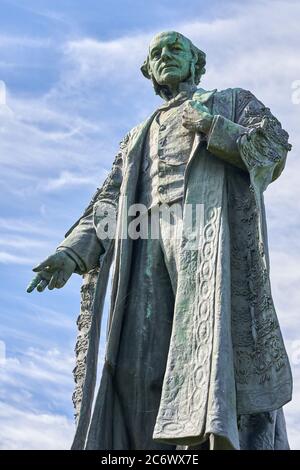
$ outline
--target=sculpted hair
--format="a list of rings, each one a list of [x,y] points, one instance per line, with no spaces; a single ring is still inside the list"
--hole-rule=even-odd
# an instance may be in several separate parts
[[[195,85],[199,84],[202,76],[205,72],[206,60],[206,54],[201,50],[194,45],[191,40],[190,40],[183,35],[177,32],[177,37],[183,38],[189,45],[193,55],[194,59],[191,64],[191,71],[190,76],[187,81],[192,81]],[[141,71],[144,76],[148,79],[152,80],[154,88],[157,94],[160,94],[164,87],[160,86],[156,81],[152,75],[149,60],[150,62],[149,53],[146,59],[141,67]]]

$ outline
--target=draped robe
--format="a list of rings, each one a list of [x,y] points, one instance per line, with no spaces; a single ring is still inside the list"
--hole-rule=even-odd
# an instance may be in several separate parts
[[[204,204],[204,215],[202,226],[195,227],[201,235],[198,250],[185,250],[190,230],[183,231],[172,332],[160,403],[153,438],[158,441],[180,445],[195,446],[210,438],[212,448],[240,448],[238,423],[241,416],[275,412],[291,399],[292,381],[290,368],[271,294],[266,226],[263,193],[269,184],[279,176],[284,167],[287,153],[289,149],[288,136],[272,113],[248,91],[241,89],[208,92],[199,88],[192,97],[206,105],[215,117],[206,141],[195,133],[194,145],[185,171],[184,204]],[[132,253],[132,240],[122,236],[128,225],[127,208],[135,202],[136,189],[145,138],[157,111],[149,119],[129,132],[122,142],[111,172],[79,221],[70,230],[58,249],[66,249],[77,262],[78,272],[85,276],[83,291],[82,329],[77,346],[78,363],[75,372],[77,387],[74,399],[78,414],[78,422],[73,448],[112,449],[112,412],[117,409],[117,399],[113,385],[124,310],[124,299],[128,286]],[[107,333],[105,360],[100,386],[93,410],[92,405],[95,385],[101,318],[109,270],[113,259],[111,304]],[[117,211],[116,239],[102,241],[97,238],[96,229],[105,211],[113,206]],[[120,414],[119,427],[125,427]]]

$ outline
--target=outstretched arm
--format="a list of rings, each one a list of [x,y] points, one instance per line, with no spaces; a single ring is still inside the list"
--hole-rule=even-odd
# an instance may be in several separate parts
[[[97,236],[94,212],[95,206],[107,205],[117,210],[118,202],[122,180],[122,172],[124,153],[125,153],[128,136],[126,136],[121,143],[119,151],[114,161],[111,171],[101,187],[97,191],[82,216],[71,228],[66,235],[66,237],[59,245],[55,253],[49,257],[33,269],[37,274],[33,279],[29,285],[27,291],[32,292],[36,287],[41,293],[47,286],[50,289],[63,287],[73,272],[80,274],[85,274],[99,265],[99,259],[105,250],[105,244],[101,242]]]

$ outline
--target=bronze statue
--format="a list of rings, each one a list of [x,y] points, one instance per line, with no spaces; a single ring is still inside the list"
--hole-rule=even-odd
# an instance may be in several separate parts
[[[147,120],[130,131],[123,140],[109,175],[79,220],[70,230],[56,252],[34,269],[37,273],[28,290],[62,288],[74,271],[84,276],[75,375],[77,386],[74,398],[78,423],[73,448],[100,449],[289,449],[282,406],[291,399],[292,381],[290,368],[270,290],[268,250],[263,192],[282,172],[290,146],[287,133],[273,114],[249,91],[239,88],[207,91],[197,87],[205,71],[206,55],[178,32],[164,32],[154,37],[150,44],[148,56],[141,69],[164,102]],[[159,217],[158,236],[136,237],[124,236],[134,217],[128,211],[136,203],[146,209],[139,220],[147,229],[151,227],[151,216],[162,208],[174,205],[183,210],[172,225],[181,236],[169,236],[164,217]],[[105,359],[100,386],[93,410],[92,405],[95,385],[101,318],[109,271],[112,261],[114,267]],[[197,205],[203,208],[202,217],[191,227],[187,222],[188,208]],[[115,222],[113,236],[103,237],[103,228],[111,221]]]

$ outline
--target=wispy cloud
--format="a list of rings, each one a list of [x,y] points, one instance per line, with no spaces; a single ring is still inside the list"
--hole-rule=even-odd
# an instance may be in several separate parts
[[[50,230],[44,220],[45,216],[41,215],[41,220],[38,224],[35,219],[31,221],[11,218],[0,218],[0,264],[4,264],[9,266],[14,265],[32,266],[33,263],[44,257],[44,254],[53,250],[56,242],[62,237],[60,231]]]
[[[110,78],[122,81],[126,78],[136,76],[137,70],[137,65],[141,65],[146,56],[149,42],[151,38],[151,34],[142,34],[131,37],[123,37],[110,41],[100,41],[90,38],[85,38],[78,40],[69,41],[64,47],[64,53],[71,67],[69,78],[75,69],[76,73],[72,80],[78,80],[91,81]]]
[[[32,48],[39,48],[50,47],[52,43],[50,39],[26,37],[27,36],[18,36],[0,35],[0,47],[6,47],[13,48],[11,47]]]
[[[87,185],[91,187],[97,185],[98,179],[94,176],[85,176],[72,174],[71,172],[65,171],[60,174],[58,178],[50,179],[43,185],[42,189],[46,191],[54,190],[65,187],[76,186]]]
[[[52,236],[56,234],[54,230],[49,231],[48,227],[37,225],[34,220],[30,220],[29,218],[25,220],[21,218],[4,217],[0,217],[0,230],[17,233],[24,233],[32,235],[47,236]]]
[[[11,264],[15,264],[26,265],[31,266],[32,262],[32,258],[28,258],[16,255],[10,254],[12,253],[2,252],[0,250],[0,263]]]
[[[74,425],[70,419],[62,415],[50,413],[39,413],[27,411],[0,402],[0,417],[1,421],[0,434],[0,449],[5,450],[35,450],[39,449],[48,450],[52,449],[55,450],[65,449],[66,450],[70,448],[72,436],[74,432]]]
[[[33,348],[29,348],[23,355],[21,359],[15,358],[7,358],[2,376],[2,378],[5,382],[5,377],[17,376],[23,380],[26,379],[26,385],[30,384],[32,388],[33,381],[36,383],[43,383],[45,387],[46,382],[57,385],[62,386],[70,383],[69,373],[74,364],[74,359],[73,355],[67,356],[57,349],[45,351]]]
[[[0,237],[0,246],[3,246],[10,247],[18,249],[19,248],[24,249],[40,247],[44,247],[46,244],[44,241],[40,240],[34,240],[30,238],[23,237],[13,238],[9,237],[3,238],[5,237]]]
[[[61,413],[71,401],[71,396],[73,389],[73,381],[71,372],[74,367],[74,357],[72,353],[61,349],[55,348],[48,350],[44,348],[29,347],[28,349],[16,352],[13,357],[9,352],[5,361],[0,367],[1,372],[0,399],[9,405],[18,407],[28,411]],[[72,417],[72,408],[67,408],[67,415]],[[23,403],[22,397],[25,393],[29,398]]]

